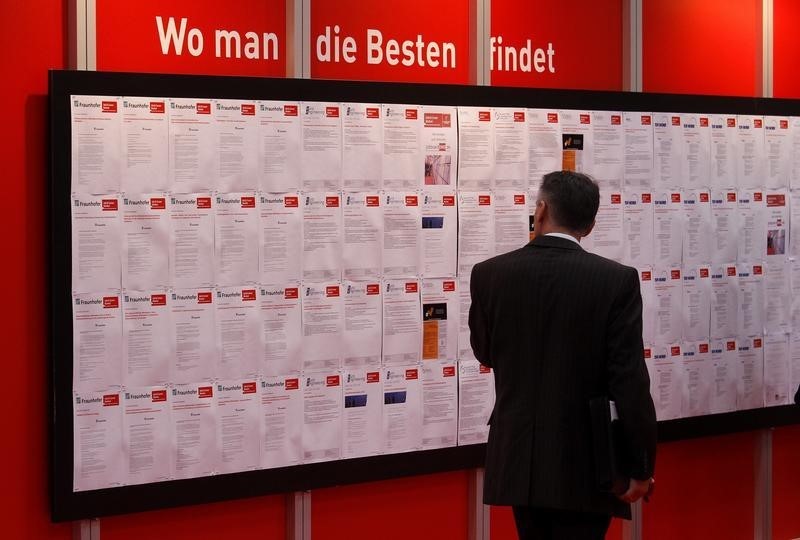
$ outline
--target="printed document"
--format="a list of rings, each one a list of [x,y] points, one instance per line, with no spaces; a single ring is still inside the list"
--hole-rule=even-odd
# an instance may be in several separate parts
[[[762,335],[764,327],[764,309],[765,305],[764,286],[763,265],[756,263],[752,264],[744,263],[738,263],[737,268],[739,288],[738,330],[737,335],[743,337]]]
[[[216,128],[216,145],[218,172],[217,190],[222,193],[228,193],[257,190],[260,186],[258,170],[259,152],[259,122],[256,116],[256,102],[249,101],[214,99],[213,103]]]
[[[370,282],[344,281],[343,285],[344,295],[344,327],[342,335],[343,363],[344,368],[379,368],[381,363],[382,327],[381,329],[382,307],[380,291],[380,281]]]
[[[234,381],[223,380],[216,384],[217,406],[217,445],[219,449],[218,461],[215,470],[219,473],[229,473],[257,469],[260,465],[260,446],[261,406],[256,380]]]
[[[341,375],[337,370],[317,373],[306,373],[303,378],[303,430],[302,434],[303,456],[303,462],[308,463],[336,460],[342,458],[342,430],[343,400],[341,380]]]
[[[217,432],[217,411],[214,388],[211,383],[173,384],[171,391],[171,417],[173,438],[173,477],[180,479],[207,476],[211,475],[218,460]]]
[[[735,190],[716,190],[711,192],[711,226],[710,251],[711,259],[714,264],[722,264],[736,261],[738,254],[738,244],[739,232],[738,221],[739,213],[737,201],[737,194]]]
[[[627,194],[627,190],[638,190],[649,193],[652,189],[652,183],[654,163],[654,140],[652,120],[652,114],[643,112],[623,112],[624,145],[624,188]]]
[[[662,266],[673,265],[680,265],[682,261],[682,242],[684,226],[684,211],[681,201],[681,191],[658,191],[653,194],[654,206],[654,264]]]
[[[652,203],[652,194],[648,191],[634,190],[624,192],[623,211],[623,253],[622,260],[624,264],[637,267],[653,264],[653,241],[654,207]]]
[[[763,387],[764,363],[763,337],[759,337],[743,338],[737,341],[739,356],[738,368],[736,373],[737,383],[737,410],[743,410],[764,407],[764,401]]]
[[[343,197],[344,202],[343,213],[343,229],[344,233],[342,257],[343,275],[344,279],[359,280],[380,279],[383,270],[384,214],[380,203],[381,195],[377,192],[346,192]]]
[[[455,279],[427,279],[422,282],[421,300],[422,304],[422,360],[427,361],[455,361],[457,357],[459,318],[459,301]]]
[[[119,392],[75,392],[73,398],[73,492],[121,486],[125,481],[126,471],[122,440],[123,424]]]
[[[300,379],[295,375],[290,376],[269,376],[260,380],[261,390],[261,411],[262,417],[261,440],[261,467],[267,469],[295,465],[300,463],[302,458],[303,394],[300,388]]]
[[[650,377],[650,389],[656,412],[656,416],[659,421],[680,418],[683,407],[684,370],[681,346],[676,344],[657,345],[652,348],[652,359],[647,358],[647,350],[644,354]]]
[[[313,102],[302,102],[301,107],[302,137],[301,190],[306,191],[325,191],[340,190],[342,186],[342,129],[339,103]],[[297,160],[297,155],[292,157]]]
[[[421,212],[422,236],[422,275],[427,278],[438,277],[454,277],[456,273],[457,247],[457,232],[458,228],[455,191],[442,194],[425,192],[420,195],[422,200]]]
[[[697,266],[690,266],[684,265],[682,270],[683,276],[683,296],[682,300],[683,324],[682,337],[685,342],[691,342],[708,341],[710,333],[711,303],[712,291],[711,268],[705,265]]]
[[[166,290],[150,291],[125,290],[123,296],[122,348],[123,360],[123,379],[126,387],[139,387],[165,384],[170,381],[170,369],[174,355],[171,331],[171,296]]]
[[[271,194],[261,193],[259,197],[259,251],[260,283],[274,285],[300,279],[302,255],[302,215],[299,203],[301,196],[296,192],[281,194]]]
[[[177,289],[172,292],[172,310],[171,317],[175,356],[172,371],[172,382],[187,383],[211,379],[215,374],[218,358],[213,298],[214,294],[212,289]]]
[[[385,280],[383,284],[382,362],[384,366],[412,365],[420,362],[421,358],[422,344],[421,306],[419,290],[419,282],[415,280]]]
[[[73,295],[73,319],[72,323],[73,341],[73,372],[72,389],[82,393],[97,392],[121,385],[123,381],[122,360],[122,317],[119,292],[108,291],[103,293],[86,293]]]
[[[259,273],[258,249],[253,244],[258,235],[259,215],[256,205],[256,197],[254,193],[237,193],[233,194],[220,194],[216,197],[215,234],[215,280],[218,285],[233,285],[258,282]]]
[[[709,191],[705,189],[696,190],[688,189],[682,192],[682,200],[684,212],[683,219],[684,226],[683,231],[683,253],[682,260],[684,265],[709,264],[711,260],[712,218],[711,212],[710,195]]]
[[[122,198],[122,229],[123,233],[122,270],[122,284],[125,289],[144,290],[157,287],[165,287],[169,285],[170,215],[168,211],[166,194],[153,194],[140,196],[126,195]]]
[[[529,209],[526,199],[528,195],[524,192],[504,191],[494,191],[494,220],[495,256],[521,248],[529,242]]]
[[[456,107],[423,106],[420,110],[423,120],[420,130],[420,145],[424,167],[423,185],[428,189],[435,189],[430,186],[436,186],[450,191],[456,187],[456,171],[458,163],[458,138],[456,124]]]
[[[342,177],[344,190],[356,191],[377,190],[381,188],[383,150],[383,125],[381,117],[381,106],[376,104],[356,103],[342,103],[343,114],[342,125]]]
[[[170,270],[172,285],[178,288],[211,286],[214,281],[214,238],[215,234],[214,219],[214,203],[210,194],[193,194],[189,195],[173,195],[170,200],[170,219],[171,225],[170,248]]]
[[[526,110],[510,108],[492,108],[494,123],[494,174],[495,188],[500,189],[528,190],[529,131],[526,119]]]
[[[593,144],[592,148],[593,154],[592,159],[593,167],[590,172],[602,190],[620,192],[622,188],[625,164],[624,154],[625,148],[625,134],[622,122],[622,113],[618,111],[613,112],[607,111],[592,111]]]
[[[416,192],[383,192],[383,256],[383,275],[388,278],[416,277],[421,273],[421,253],[422,231],[420,226],[421,220],[420,195]]]
[[[302,151],[302,127],[299,114],[300,106],[299,102],[259,101],[257,117],[258,125],[258,169],[260,181],[260,190],[266,193],[277,193],[294,192],[300,189],[300,170],[302,161],[298,158]]]
[[[260,372],[262,324],[256,286],[229,286],[216,288],[215,316],[217,343],[219,354],[219,361],[216,376],[224,379],[253,378]]]
[[[420,371],[417,366],[407,366],[405,367],[387,367],[382,370],[383,384],[383,443],[384,451],[388,453],[397,453],[422,449],[422,427],[423,421]]]
[[[344,371],[343,376],[344,381],[343,392],[344,400],[342,426],[342,458],[350,458],[381,454],[382,450],[383,400],[383,390],[380,370],[368,369],[350,369]]]
[[[431,449],[456,446],[458,426],[457,420],[458,412],[458,382],[456,374],[457,364],[453,361],[444,363],[436,362],[427,363],[421,367],[422,379],[422,449]]]
[[[458,445],[478,444],[487,442],[489,431],[488,421],[494,406],[495,397],[493,372],[488,368],[479,364],[476,360],[465,360],[458,363],[459,374],[458,381],[459,388],[458,395]]]
[[[421,164],[424,163],[421,147],[421,132],[422,120],[421,107],[406,105],[382,104],[383,132],[382,189],[393,190],[418,189],[423,186],[425,169]]]
[[[683,185],[681,174],[683,166],[683,132],[680,115],[672,113],[653,113],[654,133],[654,152],[653,187],[654,191],[679,190]]]
[[[736,375],[738,371],[738,352],[735,339],[713,339],[711,346],[712,350],[711,357],[713,368],[713,384],[710,397],[710,414],[716,414],[734,411],[736,407],[737,385]]]
[[[305,193],[303,197],[303,224],[302,228],[303,240],[303,256],[302,261],[303,279],[317,281],[321,280],[340,279],[341,272],[342,232],[342,217],[339,191],[330,193]]]
[[[529,168],[528,173],[529,187],[533,192],[537,192],[542,180],[543,175],[553,171],[562,169],[562,131],[558,111],[542,109],[527,109],[529,141]]]
[[[764,185],[766,168],[765,142],[763,124],[763,116],[739,115],[737,119],[737,166],[736,171],[739,190],[746,189],[756,189]]]
[[[73,196],[72,201],[72,214],[71,218],[72,230],[72,291],[78,293],[120,288],[121,272],[120,232],[121,228],[119,206],[119,198],[113,194],[109,196]]]
[[[196,193],[216,189],[218,172],[216,144],[217,140],[211,101],[188,98],[170,98],[169,103],[169,140],[168,145],[170,190],[174,194]]]
[[[459,192],[458,197],[458,275],[469,275],[474,265],[493,256],[495,252],[495,234],[494,213],[491,193]]]
[[[683,342],[682,347],[684,371],[683,376],[682,417],[689,417],[710,414],[711,396],[714,378],[714,367],[712,361],[709,342],[704,340],[699,342]]]
[[[790,176],[793,163],[793,141],[789,117],[765,116],[764,123],[766,185],[767,189],[788,189],[790,185]]]
[[[458,107],[458,126],[459,160],[458,179],[459,189],[470,190],[491,190],[494,186],[495,151],[495,142],[494,125],[491,107],[463,107]]]
[[[126,459],[126,484],[143,484],[169,480],[172,470],[171,458],[173,441],[170,400],[168,398],[168,389],[162,385],[152,387],[127,387],[123,395],[123,455]]]
[[[259,286],[260,305],[261,339],[263,350],[263,355],[259,371],[268,376],[273,376],[299,373],[302,368],[301,352],[302,340],[302,327],[300,291],[300,285],[297,281],[283,286]]]
[[[767,334],[764,339],[764,407],[787,405],[793,403],[793,395],[797,390],[797,386],[790,386],[790,363],[789,334],[782,333]]]
[[[711,184],[710,180],[711,162],[711,134],[709,116],[692,113],[683,113],[681,119],[683,132],[682,165],[681,173],[684,187],[693,190],[708,190]]]
[[[737,188],[737,157],[738,153],[737,144],[737,124],[735,115],[711,115],[710,119],[711,127],[710,178],[710,186],[713,191]]]
[[[122,116],[121,135],[122,147],[120,189],[127,194],[162,192],[169,190],[168,173],[168,120],[166,108],[166,100],[162,98],[134,97],[123,97],[122,102]]]
[[[119,191],[120,185],[120,177],[122,169],[121,158],[122,148],[121,137],[120,98],[105,96],[71,96],[71,193],[85,197],[91,194],[106,194]]]
[[[342,333],[344,324],[343,309],[341,294],[341,285],[338,281],[323,283],[304,283],[302,301],[302,348],[303,370],[327,371],[338,370],[342,364]]]

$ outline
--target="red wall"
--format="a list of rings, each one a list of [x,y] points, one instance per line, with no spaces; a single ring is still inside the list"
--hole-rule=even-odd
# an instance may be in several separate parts
[[[800,4],[795,0],[773,0],[774,37],[773,46],[773,93],[775,97],[796,98],[800,97],[800,71],[796,68],[800,63],[800,41],[797,34],[797,23],[800,19]]]
[[[800,425],[775,429],[773,433],[773,513],[772,517],[773,527],[773,540],[788,540],[800,537],[800,491],[797,486],[800,479]]]

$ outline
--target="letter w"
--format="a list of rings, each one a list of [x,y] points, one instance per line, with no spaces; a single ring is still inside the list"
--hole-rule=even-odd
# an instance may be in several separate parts
[[[175,22],[173,17],[169,17],[166,32],[164,29],[162,18],[161,16],[156,16],[156,20],[162,52],[163,55],[168,55],[171,41],[177,55],[181,56],[187,22],[187,18],[182,18],[179,33],[176,29]]]

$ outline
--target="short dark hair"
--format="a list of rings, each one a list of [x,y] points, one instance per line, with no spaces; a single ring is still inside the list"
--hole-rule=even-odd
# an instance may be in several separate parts
[[[547,202],[554,222],[558,225],[571,231],[585,233],[593,225],[599,206],[600,197],[598,184],[586,174],[563,170],[549,173],[544,175],[540,190],[540,196]]]

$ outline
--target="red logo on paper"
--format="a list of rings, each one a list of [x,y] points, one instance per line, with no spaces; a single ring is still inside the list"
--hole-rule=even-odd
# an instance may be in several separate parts
[[[704,192],[699,194],[699,198],[700,202],[705,202],[705,203],[709,202],[709,194]]]
[[[246,382],[242,383],[242,394],[247,394],[256,393],[257,389],[257,387],[256,382]]]
[[[448,195],[444,195],[442,198],[442,205],[445,206],[455,206],[455,196]]]
[[[298,116],[299,111],[297,105],[284,105],[284,116]]]
[[[523,111],[515,111],[513,114],[513,118],[514,122],[525,122],[525,112]]]
[[[103,113],[116,113],[117,111],[117,102],[113,101],[102,101],[102,104],[101,109]]]
[[[326,110],[325,111],[326,117],[331,118],[338,118],[339,116],[339,107],[337,106],[329,106],[324,109]]]
[[[408,195],[406,196],[405,197],[405,205],[408,206],[418,206],[418,196],[414,195]]]
[[[680,117],[678,116],[672,116],[671,119],[671,125],[674,126],[680,126]]]
[[[779,123],[780,129],[788,129],[788,121],[786,120],[780,120]]]
[[[674,203],[680,203],[681,201],[681,194],[679,193],[672,193],[671,196],[671,201]]]
[[[754,128],[762,128],[763,123],[761,119],[754,119]]]
[[[670,350],[672,356],[680,356],[681,352],[681,350],[680,346],[671,346]]]
[[[754,338],[753,341],[753,347],[756,348],[761,348],[762,346],[762,339],[760,338]]]
[[[380,198],[379,196],[371,196],[369,195],[365,197],[365,203],[367,207],[378,207]]]
[[[255,114],[255,105],[253,104],[242,104],[241,107],[241,114],[244,116],[254,116]]]
[[[414,380],[418,379],[418,369],[406,369],[405,372],[405,379],[408,380]]]
[[[198,292],[197,296],[198,304],[205,304],[212,303],[212,293],[210,292]]]
[[[256,290],[254,289],[244,289],[241,293],[241,297],[242,301],[255,301],[256,299]]]
[[[299,197],[295,196],[285,196],[284,201],[284,206],[287,208],[297,208],[299,205]]]
[[[211,199],[210,197],[198,197],[197,200],[197,208],[200,209],[210,209],[212,204]]]
[[[480,365],[479,368],[479,373],[482,374],[486,374],[491,373],[491,368],[488,367],[483,365]]]
[[[611,204],[621,204],[622,200],[622,198],[621,194],[620,194],[614,193],[616,194],[611,194],[610,198],[611,200]]]
[[[652,121],[652,117],[649,115],[642,115],[641,118],[641,125],[651,125]]]
[[[418,284],[415,282],[407,282],[409,283],[405,283],[405,292],[408,293],[417,293],[418,291]]]
[[[726,123],[727,127],[731,128],[736,127],[736,119],[734,118],[727,118],[727,122]]]
[[[405,119],[410,120],[417,120],[418,118],[418,110],[416,109],[406,109],[405,112]]]
[[[490,121],[491,119],[491,115],[490,111],[479,111],[478,114],[478,120],[481,121]]]
[[[299,379],[297,378],[292,378],[290,379],[286,379],[284,385],[285,383],[285,390],[295,390],[299,389]]]
[[[167,298],[166,294],[155,294],[151,295],[151,306],[165,306],[166,304],[166,298]]]
[[[513,200],[515,205],[524,205],[525,203],[525,195],[523,194],[518,194],[513,196]]]
[[[547,113],[547,122],[550,123],[558,123],[558,113]]]
[[[103,199],[101,203],[102,211],[118,211],[118,199]]]
[[[728,267],[727,270],[727,275],[730,277],[735,277],[736,275],[736,268],[734,267]]]
[[[285,288],[285,299],[298,299],[299,297],[299,289],[295,287],[293,288]]]
[[[489,195],[479,195],[478,198],[478,204],[481,206],[486,205],[490,205],[491,203],[491,196]]]
[[[621,115],[611,115],[611,125],[621,125]]]
[[[650,193],[642,193],[641,196],[641,202],[644,203],[651,203],[652,197]]]
[[[165,102],[161,101],[162,102],[149,102],[149,109],[150,113],[157,114],[161,114],[165,113]]]
[[[208,398],[213,397],[213,387],[211,386],[201,386],[203,387],[198,387],[198,398]]]
[[[642,271],[641,273],[641,277],[642,281],[650,281],[652,278],[652,272],[650,271]]]
[[[326,376],[326,386],[329,387],[335,387],[340,385],[340,377],[341,376],[337,375]]]
[[[334,208],[339,207],[339,197],[337,196],[326,196],[325,202],[325,206],[329,208]]]
[[[762,275],[763,271],[763,267],[760,265],[754,265],[753,268],[753,274],[756,275]]]
[[[443,377],[452,377],[456,375],[456,371],[455,366],[444,366],[442,371]]]
[[[371,107],[367,107],[366,110],[366,118],[372,119],[376,119],[381,117],[380,116],[379,108]]]
[[[166,209],[166,198],[161,197],[157,198],[151,198],[150,201],[151,206],[151,210],[162,210]]]
[[[211,104],[209,103],[197,103],[196,106],[196,113],[199,114],[211,114]]]
[[[109,296],[107,297],[103,297],[103,308],[106,309],[108,308],[113,309],[119,307],[119,297],[115,296]]]
[[[785,194],[767,194],[767,207],[785,206]]]
[[[699,119],[700,127],[708,127],[709,125],[709,119],[706,117],[702,117]]]
[[[340,294],[340,288],[337,284],[333,286],[326,286],[326,297],[338,297]]]
[[[379,295],[380,288],[380,284],[367,284],[366,287],[366,294],[369,295]]]
[[[699,272],[700,277],[703,278],[708,278],[710,274],[710,273],[708,268],[701,268]]]
[[[119,406],[119,394],[110,394],[108,395],[103,395],[103,400],[102,402],[104,407],[109,406]]]
[[[726,350],[729,351],[735,351],[736,349],[736,345],[735,341],[728,341],[726,344]]]
[[[704,354],[708,353],[709,351],[709,345],[706,343],[702,343],[698,345],[698,347],[699,353]]]
[[[579,120],[580,124],[590,124],[591,122],[591,118],[589,114],[580,114],[579,116]]]
[[[753,196],[753,200],[756,202],[760,202],[763,200],[763,196],[762,192],[754,192]]]
[[[241,199],[241,208],[255,208],[255,197],[253,196],[242,196]]]
[[[647,359],[651,358],[652,354],[652,350],[649,348],[645,348],[644,351],[644,358]]]
[[[455,281],[444,281],[443,284],[443,291],[446,292],[451,292],[455,291]]]
[[[153,390],[151,394],[151,398],[152,402],[165,402],[167,399],[167,391],[165,390]]]
[[[675,280],[676,279],[680,279],[681,275],[681,273],[680,269],[673,269],[670,271],[671,279]]]
[[[378,372],[368,372],[366,375],[366,382],[369,383],[375,383],[380,381],[380,373]]]

